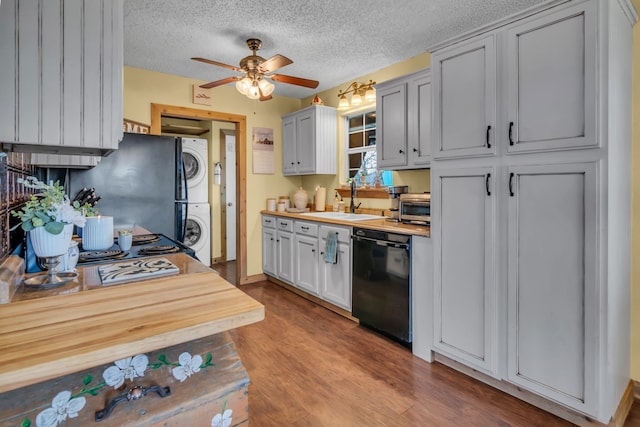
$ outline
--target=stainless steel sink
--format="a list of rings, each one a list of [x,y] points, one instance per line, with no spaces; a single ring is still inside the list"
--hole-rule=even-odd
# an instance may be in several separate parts
[[[300,215],[318,218],[333,219],[337,220],[350,221],[358,221],[378,219],[384,219],[385,217],[383,216],[367,214],[350,213],[340,212],[332,212],[317,212],[301,213]]]

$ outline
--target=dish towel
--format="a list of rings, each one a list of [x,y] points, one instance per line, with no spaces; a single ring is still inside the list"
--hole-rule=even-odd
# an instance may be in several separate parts
[[[324,262],[329,263],[337,264],[337,243],[338,233],[334,231],[328,231],[327,233],[325,246],[324,251]]]

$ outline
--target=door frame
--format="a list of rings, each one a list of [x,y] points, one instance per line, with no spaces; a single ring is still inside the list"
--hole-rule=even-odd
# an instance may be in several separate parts
[[[150,135],[161,135],[161,120],[162,116],[207,120],[235,123],[236,141],[236,224],[237,228],[236,241],[237,252],[236,257],[236,284],[243,284],[248,283],[247,275],[246,218],[246,116],[242,115],[161,104],[151,103],[151,124]]]

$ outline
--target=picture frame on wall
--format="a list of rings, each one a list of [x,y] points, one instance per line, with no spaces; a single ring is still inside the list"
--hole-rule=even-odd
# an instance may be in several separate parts
[[[212,94],[212,88],[206,89],[202,88],[197,85],[193,85],[193,90],[192,92],[193,96],[192,103],[195,104],[206,105],[211,106],[213,101]]]

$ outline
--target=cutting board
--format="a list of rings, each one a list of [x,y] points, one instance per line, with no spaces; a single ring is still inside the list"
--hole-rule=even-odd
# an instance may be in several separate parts
[[[147,258],[105,265],[98,268],[98,273],[103,284],[110,284],[133,280],[179,273],[179,268],[175,265],[165,258]]]

